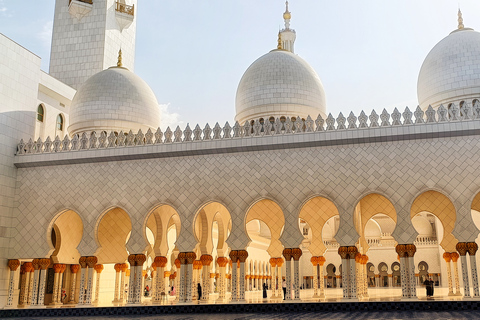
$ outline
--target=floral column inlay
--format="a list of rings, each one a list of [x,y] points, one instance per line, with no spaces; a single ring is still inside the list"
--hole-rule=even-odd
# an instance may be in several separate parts
[[[31,280],[32,284],[32,291],[30,305],[32,307],[34,307],[38,305],[38,293],[39,277],[40,263],[40,259],[33,259],[32,263],[34,271],[33,276]]]
[[[312,256],[310,260],[312,264],[313,268],[313,297],[311,298],[319,298],[318,289],[318,266],[318,258],[320,258],[316,256]]]
[[[349,246],[348,249],[349,259],[350,257],[349,266],[349,271],[350,269],[349,276],[349,297],[351,298],[355,298],[357,297],[356,282],[356,266],[355,259],[357,252],[358,254],[358,249],[354,246]]]
[[[283,256],[285,257],[286,265],[286,273],[285,278],[286,276],[286,288],[287,288],[285,296],[285,300],[292,300],[291,291],[292,284],[291,281],[291,265],[292,253],[292,249],[287,248],[283,250]]]
[[[119,302],[120,286],[120,280],[121,268],[122,264],[118,263],[114,265],[115,275],[115,280],[114,295],[114,299],[112,302],[115,304]]]
[[[102,270],[103,272],[104,267],[102,264],[98,264],[94,266],[94,268],[96,272],[96,281],[95,298],[94,303],[98,304],[99,295],[100,287],[100,277]]]
[[[302,250],[298,248],[293,248],[292,251],[292,255],[294,262],[294,279],[293,283],[294,293],[294,299],[299,301],[300,297],[300,286],[299,265],[299,260],[302,255]],[[288,289],[287,292],[291,289],[287,286]]]
[[[276,262],[277,282],[277,297],[278,299],[282,299],[283,295],[283,279],[282,274],[283,258],[279,257],[280,258],[276,258]]]
[[[458,262],[459,255],[457,252],[453,252],[451,253],[451,257],[453,264],[454,269],[455,285],[455,295],[459,296],[461,295],[460,288],[459,278],[458,267],[457,260]]]
[[[33,287],[34,279],[34,272],[35,270],[33,264],[34,263],[28,262],[28,270],[29,268],[27,282],[26,287],[27,285],[26,292],[27,290],[26,299],[26,305],[30,305],[32,300]]]
[[[38,305],[43,307],[44,303],[45,291],[46,280],[46,276],[47,270],[51,263],[50,259],[40,259],[39,263],[40,265],[39,289],[38,298]]]
[[[239,279],[240,285],[239,289],[240,293],[239,298],[240,301],[245,301],[245,262],[248,257],[248,252],[245,250],[238,250],[238,259],[240,263],[240,274]]]
[[[349,287],[348,289],[349,278],[348,273],[349,275],[348,259],[349,261],[348,247],[344,246],[340,246],[338,250],[338,254],[341,256],[342,266],[342,275],[341,273],[342,278],[343,298],[348,298],[349,296]]]
[[[123,304],[125,302],[126,296],[125,279],[127,276],[128,264],[124,263],[122,263],[121,266],[120,280],[119,297],[119,303]]]
[[[85,304],[85,300],[86,296],[85,297],[86,287],[86,281],[87,265],[86,261],[87,257],[80,257],[79,262],[81,268],[80,283],[79,300],[78,302],[80,305]]]
[[[184,267],[182,269],[182,265],[184,266],[184,262],[183,264],[180,259],[176,259],[174,262],[177,271],[173,273],[174,279],[174,285],[176,298],[175,299],[176,301],[180,301],[180,297],[182,285],[181,281],[182,281],[181,275],[183,274],[183,283],[185,280],[184,275],[184,271],[185,271]],[[179,256],[180,258],[180,253]]]
[[[93,283],[94,272],[94,268],[98,261],[97,257],[93,256],[88,256],[90,257],[87,257],[86,261],[88,268],[87,289],[86,297],[85,300],[85,304],[90,305],[92,304]]]
[[[54,273],[54,284],[53,288],[52,301],[51,305],[53,305],[54,306],[59,304],[58,293],[59,282],[60,274],[63,268],[63,265],[61,264],[55,264],[53,265]]]
[[[168,261],[167,257],[161,256],[157,256],[154,261],[155,266],[156,270],[156,276],[154,285],[155,289],[154,295],[153,298],[153,304],[157,304],[161,303],[162,293],[166,294],[165,293],[165,285],[164,278],[163,276],[165,271],[164,269]]]
[[[196,254],[193,252],[186,252],[186,263],[187,261],[186,270],[186,275],[185,279],[186,285],[185,284],[186,296],[186,302],[190,304],[193,300],[192,284],[193,280],[193,264],[196,258]]]
[[[400,244],[396,246],[396,251],[398,255],[398,257],[400,261],[401,281],[402,291],[402,297],[405,298],[409,298],[408,283],[406,257],[406,249],[405,245],[401,244]]]
[[[202,297],[202,301],[206,302],[209,300],[210,290],[210,265],[214,258],[210,255],[202,255],[200,258],[203,268],[203,276]]]
[[[368,256],[364,255],[362,255],[362,259],[363,275],[363,296],[366,298],[370,297],[369,296],[368,291],[367,272],[367,268]]]
[[[479,290],[478,277],[477,272],[476,259],[475,255],[478,249],[478,245],[474,242],[471,242],[467,243],[467,248],[470,258],[470,263],[472,280],[472,284],[474,292],[474,297],[479,297]]]
[[[237,269],[238,251],[236,250],[232,250],[229,255],[233,264],[231,268],[231,297],[232,301],[237,301],[238,299],[237,284]]]
[[[71,278],[70,294],[70,298],[69,303],[71,304],[75,304],[75,299],[76,281],[77,277],[76,279],[77,274],[80,269],[80,265],[76,264],[72,264],[74,265],[70,265],[70,270],[72,275]]]
[[[451,265],[450,263],[451,259],[451,253],[445,252],[443,255],[444,261],[445,259],[447,269],[448,285],[449,292],[448,295],[450,296],[454,295],[453,290],[452,278]]]
[[[409,289],[410,293],[409,297],[414,299],[417,295],[416,294],[416,287],[415,270],[415,266],[414,257],[416,250],[416,246],[413,244],[407,244],[405,247],[408,258],[407,258],[409,274],[409,285],[410,285]]]
[[[128,261],[130,265],[130,271],[128,289],[129,287],[128,294],[128,299],[127,297],[128,304],[134,304],[135,302],[135,288],[136,290],[135,281],[135,277],[136,255],[132,254],[128,256]]]
[[[464,296],[470,298],[471,296],[470,294],[469,279],[467,261],[466,257],[467,251],[467,243],[463,242],[459,242],[458,244],[457,242],[456,248],[459,253],[461,258],[462,268],[462,275],[464,287]]]
[[[220,257],[216,259],[220,270],[219,275],[219,284],[217,284],[218,289],[219,293],[219,301],[221,302],[225,301],[226,295],[226,266],[228,262],[228,259],[224,257]]]
[[[9,273],[9,277],[8,294],[6,308],[13,308],[13,302],[15,286],[15,273],[18,268],[20,265],[20,261],[16,259],[14,259],[8,261],[8,266],[10,271]]]
[[[136,304],[140,304],[143,294],[143,265],[146,260],[146,258],[145,254],[136,254],[135,257],[135,284],[134,303]]]

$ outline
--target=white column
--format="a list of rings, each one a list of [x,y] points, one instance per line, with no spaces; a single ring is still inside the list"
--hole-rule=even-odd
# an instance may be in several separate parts
[[[210,290],[210,266],[209,264],[207,265],[204,264],[202,269],[203,273],[203,279],[202,292],[202,296],[201,300],[205,302],[206,302],[209,300]]]
[[[135,265],[130,264],[130,273],[128,287],[129,288],[128,293],[128,304],[134,304],[135,302],[135,293],[136,289],[135,282],[135,274],[136,270]]]
[[[323,268],[324,262],[321,262],[319,265],[318,269],[319,273],[319,282],[320,286],[319,291],[319,297],[320,299],[324,299],[325,297],[325,282]]]
[[[142,300],[143,292],[143,261],[141,265],[139,265],[135,266],[135,290],[134,303],[136,304],[140,304]]]
[[[407,276],[408,272],[407,268],[406,259],[404,256],[401,256],[400,259],[401,275],[402,295],[403,298],[407,298],[409,297],[408,282],[408,278]]]
[[[470,264],[472,279],[472,284],[474,292],[474,297],[479,297],[479,288],[477,271],[476,260],[475,254],[469,254],[470,258]]]
[[[240,261],[240,268],[239,285],[240,283],[239,290],[239,300],[241,301],[245,301],[245,262]]]
[[[299,281],[300,283],[299,266],[299,259],[294,259],[294,292],[295,296],[294,298],[295,300],[299,300],[300,298],[300,286]]]
[[[81,266],[80,283],[79,299],[78,304],[85,304],[85,297],[86,281],[87,271],[86,264],[85,266]]]
[[[36,266],[34,271],[32,281],[33,279],[32,294],[30,305],[32,307],[36,307],[38,304],[38,295],[39,275],[39,266]]]
[[[60,273],[59,272],[55,272],[54,275],[54,282],[52,298],[52,303],[50,304],[54,305],[58,303],[58,287],[59,277]],[[56,269],[55,271],[57,271]],[[55,269],[55,266],[54,267]]]
[[[192,284],[193,282],[193,263],[188,263],[186,266],[185,288],[186,294],[186,301],[187,303],[191,303],[193,300]]]
[[[343,294],[343,298],[349,298],[349,260],[351,259],[347,259],[342,257],[341,262],[342,260],[342,273],[341,271],[342,279],[342,284]]]
[[[121,264],[115,264],[114,268],[116,272],[115,275],[114,300],[112,301],[114,304],[119,302],[120,286],[120,280],[121,268]]]
[[[312,257],[312,261],[311,259],[313,270],[313,298],[319,298],[318,289],[319,284],[318,281],[319,274],[318,273],[318,262],[316,261],[317,257]]]
[[[472,297],[471,296],[470,292],[469,279],[467,262],[466,255],[464,254],[461,255],[462,271],[462,275],[464,287],[464,296],[468,298]]]
[[[453,288],[451,266],[450,260],[451,262],[451,260],[449,256],[451,254],[447,253],[445,253],[449,255],[447,256],[449,257],[445,258],[446,256],[444,253],[444,257],[446,261],[447,272],[448,284],[449,293],[448,294],[449,296],[453,296],[454,295]]]
[[[9,279],[8,290],[7,303],[5,307],[6,308],[13,308],[13,304],[14,292],[16,287],[15,278],[15,273],[18,268],[20,265],[20,261],[17,259],[13,259],[8,261],[9,273]]]
[[[128,266],[125,265],[125,268],[123,264],[122,263],[122,268],[120,274],[120,279],[119,298],[119,303],[122,303],[122,305],[125,301],[125,283],[126,271],[128,267]]]
[[[286,256],[286,276],[285,274],[286,280],[286,289],[285,300],[292,300],[291,291],[292,284],[291,281],[291,258],[289,259],[288,260]],[[282,289],[283,287],[283,280],[282,282]]]
[[[459,277],[458,266],[457,262],[458,256],[457,258],[453,260],[454,271],[455,283],[455,295],[461,295],[460,288]],[[452,253],[455,254],[457,253]]]
[[[75,301],[76,281],[77,278],[76,278],[78,270],[80,266],[78,265],[71,265],[71,277],[70,294],[70,298],[69,303],[74,305]]]
[[[231,269],[232,269],[231,289],[231,293],[232,301],[236,301],[238,300],[237,281],[237,263],[238,262],[234,261]]]
[[[92,300],[93,284],[94,271],[93,267],[91,267],[89,266],[87,270],[88,277],[87,280],[87,291],[85,300],[85,304],[89,305],[92,304]]]
[[[38,305],[40,306],[44,306],[45,287],[46,281],[46,277],[47,269],[49,265],[49,259],[41,259],[44,260],[48,260],[48,264],[47,265],[45,261],[45,264],[41,266],[40,274],[39,279],[39,286],[38,301]]]
[[[408,257],[407,261],[409,262],[409,273],[410,277],[409,281],[410,287],[410,296],[411,298],[415,298],[417,296],[416,293],[416,288],[415,269],[414,256],[410,256],[412,257]]]
[[[101,273],[103,270],[103,265],[96,265],[95,267],[96,275],[95,298],[94,303],[98,304],[100,287],[100,281]]]
[[[33,266],[32,266],[29,273],[28,284],[27,305],[31,305],[33,291],[34,279],[34,270]]]
[[[219,293],[219,300],[224,302],[225,298],[227,289],[226,286],[226,263],[228,263],[226,259],[222,257],[217,259],[219,266],[219,276],[217,284],[217,286]]]
[[[349,288],[350,298],[355,298],[357,297],[356,286],[356,264],[354,256],[353,259],[351,256],[349,263],[350,270],[349,279]]]

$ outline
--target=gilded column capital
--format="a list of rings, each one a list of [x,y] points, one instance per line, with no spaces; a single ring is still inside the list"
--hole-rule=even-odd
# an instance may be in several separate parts
[[[450,262],[452,257],[451,258],[451,253],[445,252],[443,255],[443,259],[448,263]]]
[[[225,267],[227,265],[228,261],[229,260],[225,257],[218,257],[217,260],[217,264],[218,262],[219,267]]]
[[[127,263],[123,263],[122,265],[121,263],[121,268],[122,272],[123,272],[125,273],[128,269],[128,265]]]
[[[291,250],[293,259],[295,260],[293,261],[298,261],[302,255],[303,253],[301,249],[299,248],[292,248]]]
[[[87,266],[87,261],[86,263],[87,257],[85,256],[83,256],[79,258],[79,263],[81,267],[82,268],[86,268]]]
[[[326,261],[326,258],[323,256],[318,256],[317,259],[319,265],[322,266],[323,266]]]
[[[340,246],[338,250],[338,253],[341,257],[341,259],[347,259],[348,257],[348,247],[346,246]]]
[[[201,263],[202,261],[203,266],[210,266],[211,262],[213,261],[213,257],[210,255],[202,255],[200,258]]]
[[[63,269],[63,265],[61,264],[54,264],[53,267],[55,273],[61,273],[62,269]]]
[[[128,268],[125,272],[126,277],[129,277],[131,272],[130,268],[129,270]]]
[[[20,261],[17,259],[10,259],[12,260],[8,260],[8,267],[9,267],[11,271],[16,271],[20,265]]]
[[[187,264],[193,264],[193,262],[194,262],[196,258],[196,254],[193,252],[186,252],[186,260]]]
[[[319,261],[318,260],[319,257],[315,256],[312,256],[310,260],[313,266],[317,266]]]
[[[277,258],[276,259],[276,264],[278,267],[282,267],[284,261],[283,258],[279,257]]]
[[[167,257],[163,256],[156,256],[154,262],[156,265],[156,267],[164,268],[166,265],[168,261]]]
[[[144,254],[136,254],[135,257],[136,266],[143,266],[143,265],[146,260],[146,255]]]
[[[276,258],[270,258],[269,263],[270,261],[271,267],[276,267],[277,263],[277,262]]]
[[[114,269],[116,272],[117,273],[121,272],[122,270],[122,264],[120,263],[118,263],[114,265]]]
[[[358,252],[358,250],[356,246],[349,246],[347,250],[349,258],[351,259],[355,259],[355,257]]]
[[[62,268],[60,273],[62,273],[62,274],[66,271],[67,265],[66,264],[62,264]]]
[[[169,271],[164,271],[164,278],[169,277],[171,276],[171,272]]]
[[[43,270],[44,270],[48,269],[49,265],[50,267],[51,261],[52,260],[45,258],[44,259],[40,259],[39,264],[40,264],[40,268]]]
[[[355,256],[354,257],[354,258],[356,262],[357,263],[361,263],[361,259],[362,257],[361,253],[357,252]]]
[[[395,249],[399,257],[400,258],[405,257],[406,253],[406,245],[402,244],[398,244]]]
[[[34,271],[33,264],[31,262],[27,262],[23,264],[25,265],[25,271],[28,272],[32,272]]]
[[[456,250],[459,252],[460,256],[465,256],[468,250],[467,247],[467,243],[463,242],[458,242],[456,245]]]
[[[104,270],[104,266],[101,264],[97,264],[94,266],[94,270],[99,274]]]
[[[413,257],[415,255],[416,251],[416,246],[413,244],[409,244],[405,245],[407,255],[409,256],[407,257]]]
[[[179,259],[175,259],[174,263],[177,269],[180,268],[181,264],[181,260]]]
[[[75,274],[78,273],[79,269],[80,269],[80,265],[76,264],[72,264],[74,265],[70,265],[70,267],[71,273]]]
[[[201,270],[203,265],[201,260],[194,260],[193,263],[193,269],[196,270]]]
[[[467,249],[470,256],[474,256],[476,253],[478,249],[478,246],[476,242],[468,242],[467,245]]]
[[[292,249],[288,248],[285,248],[282,253],[286,260],[286,261],[290,261],[292,257]]]
[[[238,260],[241,262],[245,262],[248,257],[248,252],[245,250],[238,250]]]
[[[451,254],[451,258],[453,262],[457,262],[459,257],[459,254],[456,252],[452,252]]]
[[[34,270],[39,270],[40,268],[40,259],[34,259],[33,258],[32,263]]]
[[[367,255],[362,255],[362,264],[367,264],[367,263],[369,259]]]
[[[94,256],[88,256],[86,259],[87,266],[90,268],[94,268],[94,267],[97,263],[98,262],[98,258]]]
[[[181,264],[187,264],[186,253],[187,252],[180,252],[178,255],[178,260],[179,260]]]
[[[236,250],[231,250],[229,254],[229,256],[232,261],[233,262],[237,262],[238,256],[237,258],[238,254],[238,251]]]
[[[128,256],[128,261],[130,265],[130,267],[134,267],[136,264],[136,255],[134,254],[132,254]]]

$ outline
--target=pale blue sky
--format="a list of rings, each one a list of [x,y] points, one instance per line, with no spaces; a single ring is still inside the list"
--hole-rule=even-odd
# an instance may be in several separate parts
[[[396,106],[402,109],[407,105],[413,110],[417,104],[416,88],[418,73],[424,59],[433,46],[457,27],[457,11],[459,3],[463,12],[465,26],[480,30],[480,0],[363,0],[322,1],[318,0],[290,0],[291,26],[297,31],[296,53],[309,62],[319,75],[326,91],[327,111],[336,116],[341,110],[346,117],[352,109],[357,116],[363,109],[369,114],[373,108],[379,113],[385,108],[390,111]],[[135,72],[151,86],[160,104],[168,104],[168,124],[209,124],[232,122],[235,114],[235,94],[238,83],[245,70],[254,60],[276,47],[278,29],[283,23],[284,0],[140,0],[137,9],[137,43]],[[42,68],[48,72],[54,0],[0,0],[0,32],[42,57]]]

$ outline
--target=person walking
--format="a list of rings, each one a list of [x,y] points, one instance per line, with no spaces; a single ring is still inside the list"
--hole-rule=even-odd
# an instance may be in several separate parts
[[[285,300],[287,290],[286,281],[284,278],[282,283],[283,293],[283,300]]]
[[[267,287],[266,283],[263,283],[263,297],[264,299],[267,298]]]
[[[197,286],[197,291],[198,301],[200,301],[202,296],[202,288],[200,283],[198,283]]]

